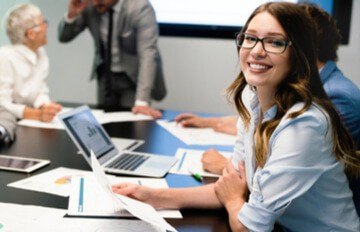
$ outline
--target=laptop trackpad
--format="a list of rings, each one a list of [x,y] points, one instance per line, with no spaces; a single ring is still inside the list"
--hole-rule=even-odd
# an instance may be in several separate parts
[[[149,160],[149,162],[147,162],[144,166],[145,168],[154,169],[161,169],[168,165],[168,162],[154,161]]]

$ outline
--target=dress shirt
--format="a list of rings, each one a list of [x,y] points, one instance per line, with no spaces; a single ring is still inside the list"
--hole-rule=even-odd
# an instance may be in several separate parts
[[[120,0],[112,7],[113,11],[113,31],[112,35],[111,54],[111,71],[114,72],[120,72],[124,71],[120,64],[120,54],[119,50],[120,48],[119,43],[117,30],[118,26],[118,19],[121,12],[121,8],[123,3],[124,2]],[[107,42],[108,31],[109,19],[109,13],[107,12],[101,16],[100,21],[100,37],[103,43],[106,44]]]
[[[0,105],[12,113],[18,118],[23,118],[23,112],[26,106],[38,108],[44,104],[47,104],[51,101],[48,95],[49,89],[45,81],[48,75],[49,69],[49,64],[48,57],[43,47],[39,48],[36,53],[24,45],[11,45],[0,48]]]
[[[120,49],[117,32],[119,15],[120,15],[123,2],[124,1],[120,0],[112,7],[113,11],[113,26],[112,41],[111,54],[112,52],[111,61],[111,71],[114,72],[121,72],[124,70],[123,69],[120,64],[120,54],[119,49]],[[109,19],[109,13],[107,12],[103,14],[102,14],[100,18],[100,37],[103,44],[106,44],[107,40],[108,31]],[[68,16],[68,12],[66,12],[64,16],[65,22],[71,24],[75,21],[77,17],[71,18],[71,20]]]
[[[357,144],[357,148],[360,149],[360,91],[358,87],[350,80],[344,76],[333,61],[328,61],[323,67],[320,71],[320,76],[325,90],[329,98],[334,105],[341,117],[346,127],[353,138]]]
[[[243,102],[251,116],[250,125],[246,130],[241,120],[238,121],[238,137],[235,147],[233,161],[236,168],[239,160],[243,160],[245,164],[247,184],[251,193],[249,199],[239,211],[238,216],[241,223],[251,231],[272,231],[275,220],[287,231],[360,231],[359,219],[355,210],[351,192],[347,178],[344,172],[344,167],[342,163],[338,162],[332,150],[332,131],[328,124],[328,116],[320,106],[312,104],[308,110],[295,118],[286,118],[289,113],[297,111],[303,107],[303,103],[296,103],[282,119],[272,134],[269,141],[269,151],[264,168],[256,167],[254,151],[254,132],[256,127],[260,122],[260,107],[256,94],[247,86],[242,95]],[[275,116],[277,108],[273,106],[264,115],[263,122],[271,119]]]

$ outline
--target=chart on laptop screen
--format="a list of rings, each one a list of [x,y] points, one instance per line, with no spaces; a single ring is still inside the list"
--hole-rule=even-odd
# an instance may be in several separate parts
[[[93,150],[95,154],[99,155],[103,154],[111,148],[111,144],[110,141],[108,141],[99,128],[96,127],[96,124],[93,123],[94,118],[93,120],[92,116],[86,113],[82,113],[82,114],[76,116],[69,119],[69,123],[87,149],[92,150]]]

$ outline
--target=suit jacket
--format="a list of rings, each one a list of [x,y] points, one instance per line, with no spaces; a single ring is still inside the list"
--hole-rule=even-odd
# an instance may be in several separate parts
[[[137,86],[136,95],[136,99],[148,101],[152,98],[156,100],[160,100],[164,98],[166,94],[166,89],[162,69],[161,59],[157,45],[158,35],[158,27],[154,10],[148,0],[124,0],[118,20],[118,27],[114,29],[113,33],[115,33],[119,42],[120,62],[125,72]],[[97,71],[103,64],[103,57],[101,53],[100,24],[100,14],[90,4],[76,19],[73,23],[66,23],[65,19],[62,19],[59,25],[59,40],[62,42],[67,42],[72,40],[86,28],[88,28],[94,40],[95,46],[95,55],[94,59],[91,79],[98,77]]]
[[[0,108],[0,125],[4,127],[7,131],[9,133],[11,140],[13,140],[15,135],[15,131],[17,123],[16,118],[13,114],[1,107]]]

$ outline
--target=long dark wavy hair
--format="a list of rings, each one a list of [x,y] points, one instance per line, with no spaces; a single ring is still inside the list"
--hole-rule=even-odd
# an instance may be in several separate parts
[[[247,30],[249,23],[256,15],[262,12],[266,12],[273,16],[281,25],[292,44],[290,48],[291,69],[287,76],[279,86],[275,94],[275,99],[277,107],[277,111],[274,118],[258,125],[254,137],[255,142],[254,149],[257,163],[260,167],[264,166],[269,149],[269,139],[283,117],[292,106],[299,102],[305,103],[303,108],[288,115],[289,118],[294,118],[308,110],[312,103],[314,102],[321,106],[327,113],[330,119],[329,125],[332,127],[333,137],[333,149],[337,159],[344,163],[346,172],[352,176],[360,176],[360,154],[356,152],[354,143],[341,121],[339,116],[327,96],[323,88],[316,64],[316,37],[315,26],[310,17],[303,8],[296,4],[281,2],[272,2],[259,6],[250,16],[242,30],[243,33]],[[241,72],[228,89],[228,97],[233,100],[246,129],[250,122],[250,115],[245,107],[241,97],[243,91],[247,84],[243,73]]]

